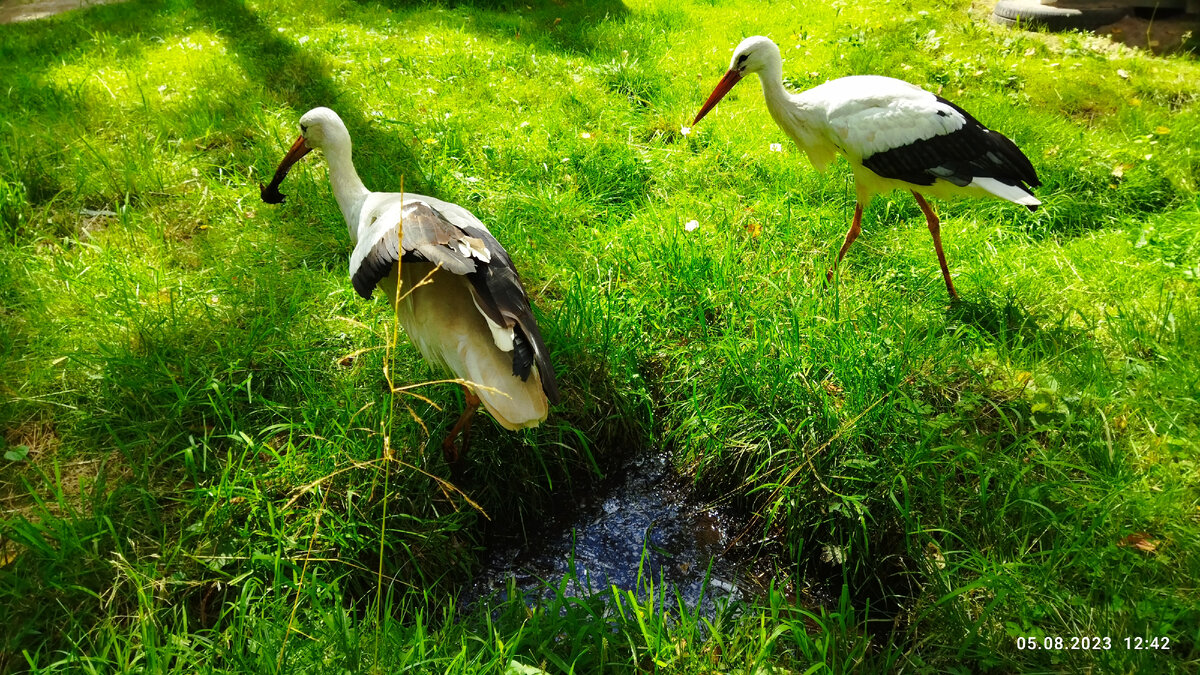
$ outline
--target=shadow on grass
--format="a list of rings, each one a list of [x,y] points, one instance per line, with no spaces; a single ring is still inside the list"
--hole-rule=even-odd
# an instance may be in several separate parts
[[[1032,349],[1035,353],[1045,356],[1063,353],[1091,340],[1084,330],[1067,325],[1065,316],[1054,323],[1034,315],[1011,295],[1007,295],[1002,301],[989,297],[978,299],[962,299],[949,305],[945,312],[946,328],[950,332],[961,326],[968,326],[988,336],[1007,349]]]
[[[31,33],[0,47],[0,59],[21,63],[23,67],[0,80],[20,93],[27,112],[47,126],[75,130],[85,139],[113,112],[107,108],[92,111],[76,90],[66,90],[44,79],[47,71],[92,53],[110,51],[122,59],[191,31],[196,23],[227,40],[231,55],[252,82],[258,83],[268,96],[293,108],[297,116],[316,105],[334,108],[347,123],[355,143],[355,159],[361,173],[380,189],[397,189],[401,174],[409,191],[443,196],[438,175],[411,150],[405,134],[374,122],[334,80],[323,56],[303,49],[265,22],[258,12],[236,0],[217,0],[193,6],[142,2],[101,7],[85,13],[33,26]],[[448,5],[480,10],[466,17],[467,28],[507,41],[518,41],[571,53],[618,52],[620,45],[600,38],[597,27],[605,17],[627,15],[628,11],[621,2],[541,3],[465,2]],[[236,158],[254,164],[259,176],[270,176],[287,143],[279,143],[278,156],[263,162],[263,143],[250,140],[261,130],[247,128],[245,101],[195,104],[206,109],[193,111],[206,127],[196,130],[185,129],[191,120],[176,120],[178,125],[165,125],[159,132],[169,137],[182,133],[185,139],[192,132],[219,137],[217,142],[234,149]],[[72,179],[77,189],[80,181],[59,165],[71,165],[70,152],[87,150],[74,146],[54,157],[43,157],[44,153],[0,153],[0,164],[27,186],[30,204],[44,204],[72,194]],[[119,202],[122,194],[145,200],[148,178],[124,176],[117,168],[105,167],[113,174],[100,201]],[[388,2],[389,11],[411,13],[429,10],[429,6]],[[390,177],[387,184],[370,180],[372,176]],[[174,116],[187,116],[190,112],[177,111]]]
[[[435,179],[423,172],[419,160],[406,143],[400,141],[397,134],[383,133],[369,122],[369,118],[331,78],[326,64],[320,59],[299,49],[243,3],[232,0],[217,0],[199,4],[198,10],[202,18],[231,42],[240,65],[251,78],[261,83],[265,89],[296,110],[298,123],[299,115],[311,108],[321,106],[332,108],[346,121],[353,139],[356,164],[377,169],[363,173],[387,173],[406,176],[406,189],[415,192],[436,192]],[[275,166],[259,167],[261,176],[270,176]]]
[[[9,122],[20,121],[21,112],[36,117],[40,127],[74,126],[82,136],[91,125],[93,115],[87,114],[78,87],[67,89],[56,86],[46,78],[50,71],[73,63],[79,56],[100,50],[125,58],[143,50],[155,38],[181,29],[180,19],[163,11],[147,11],[163,3],[130,2],[96,7],[55,17],[19,24],[0,26],[0,63],[15,65],[0,70],[0,84],[19,105],[15,115],[7,114]],[[32,141],[15,126],[0,129],[0,171],[24,184],[31,204],[37,205],[52,201],[68,191],[71,148],[48,152],[22,152]],[[145,35],[147,41],[139,43],[132,38]]]
[[[476,11],[464,27],[504,40],[519,41],[574,54],[620,53],[622,45],[599,39],[595,33],[595,27],[608,18],[626,16],[630,12],[620,0],[450,0],[438,5],[452,9],[469,8]],[[364,6],[381,5],[394,11],[411,12],[426,10],[429,6],[398,0],[387,0],[380,3],[355,0]]]
[[[76,91],[65,91],[44,80],[47,72],[96,51],[113,51],[116,58],[128,58],[150,46],[194,30],[193,19],[228,40],[235,59],[250,79],[261,84],[267,93],[295,109],[298,116],[312,107],[325,106],[335,109],[347,122],[355,142],[355,159],[374,173],[406,176],[406,188],[418,192],[434,192],[436,182],[397,134],[380,132],[329,75],[329,69],[319,56],[304,52],[265,22],[247,4],[233,0],[217,0],[183,8],[144,1],[110,5],[48,21],[34,22],[13,39],[0,40],[0,62],[22,64],[0,78],[0,82],[21,94],[23,109],[35,115],[42,123],[68,122],[84,136],[101,123],[100,113],[86,111]],[[41,204],[69,191],[69,179],[53,159],[7,152],[0,155],[27,187],[31,204]],[[236,136],[245,124],[237,115],[216,116],[214,131]],[[260,175],[271,175],[274,165],[258,167]]]

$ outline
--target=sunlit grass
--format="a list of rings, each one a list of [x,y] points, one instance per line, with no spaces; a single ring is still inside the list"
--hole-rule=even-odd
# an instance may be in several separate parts
[[[512,661],[557,672],[809,669],[829,671],[1086,669],[1157,672],[1194,669],[1200,632],[1200,516],[1197,511],[1199,412],[1200,127],[1193,56],[1151,57],[1084,36],[1015,32],[992,25],[959,2],[930,7],[907,3],[575,2],[317,3],[131,2],[0,30],[0,456],[0,535],[0,670],[501,671]],[[291,173],[284,207],[260,204],[256,188],[294,138],[298,116],[316,104],[335,108],[349,125],[362,178],[374,190],[411,189],[467,205],[506,243],[532,295],[564,389],[564,402],[540,430],[512,435],[481,419],[463,491],[492,517],[536,533],[554,496],[580,488],[624,453],[663,443],[704,491],[761,515],[758,537],[779,545],[773,591],[710,617],[617,590],[530,608],[516,600],[465,613],[451,600],[476,567],[485,519],[459,495],[422,474],[448,475],[419,425],[398,413],[391,442],[415,468],[378,462],[390,402],[381,374],[390,307],[358,298],[347,281],[348,238],[317,155]],[[765,33],[782,45],[791,89],[858,72],[897,76],[939,92],[1022,146],[1044,180],[1037,214],[997,202],[939,202],[947,255],[965,303],[949,308],[920,210],[903,194],[875,200],[835,287],[822,282],[854,207],[845,165],[818,175],[768,116],[755,82],[742,83],[702,124],[683,134],[741,37]],[[1017,637],[1111,636],[1119,648],[1104,652],[1017,650]],[[434,377],[412,349],[398,349],[394,378],[414,383]],[[1124,637],[1171,636],[1169,653],[1124,650]],[[454,416],[412,401],[436,438]],[[425,392],[451,411],[459,404],[450,388]]]

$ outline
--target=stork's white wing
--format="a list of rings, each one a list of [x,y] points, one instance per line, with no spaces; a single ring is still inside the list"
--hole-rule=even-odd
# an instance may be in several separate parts
[[[826,111],[829,129],[834,136],[831,140],[854,161],[879,153],[957,131],[965,125],[966,119],[954,108],[941,101],[933,94],[903,81],[880,76],[854,76],[831,81],[801,94],[804,99],[819,103]]]

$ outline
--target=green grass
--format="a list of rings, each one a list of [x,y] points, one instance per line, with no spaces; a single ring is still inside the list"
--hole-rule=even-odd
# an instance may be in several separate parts
[[[1153,58],[1082,36],[1021,33],[995,27],[961,1],[776,4],[688,0],[403,3],[330,1],[130,2],[0,29],[0,413],[0,517],[0,671],[502,672],[512,660],[556,672],[679,672],[1014,671],[1189,672],[1200,662],[1200,327],[1199,66],[1192,55]],[[381,387],[388,307],[356,298],[347,280],[348,237],[316,154],[291,173],[284,207],[260,204],[256,188],[295,138],[298,115],[319,104],[335,108],[351,127],[358,170],[370,188],[420,191],[469,206],[505,242],[534,298],[565,396],[543,428],[512,435],[481,419],[461,494],[431,480],[449,471],[402,405],[388,429],[390,397]],[[460,610],[453,600],[476,566],[489,519],[536,532],[554,495],[585,488],[619,455],[665,444],[702,489],[760,515],[760,535],[777,544],[774,575],[755,600],[710,617],[610,589],[584,600],[555,595],[542,607],[500,602],[492,612]],[[940,92],[1022,146],[1044,181],[1036,214],[1000,202],[938,202],[947,254],[965,302],[950,308],[917,205],[902,194],[876,199],[834,288],[821,284],[854,209],[850,174],[843,163],[820,176],[769,118],[755,82],[744,83],[690,135],[681,135],[744,35],[767,34],[780,43],[793,90],[857,72],[897,76]],[[1017,638],[1111,636],[1111,651],[1019,650]],[[450,411],[409,400],[436,440],[453,419],[454,391],[440,386],[423,391]],[[404,383],[433,379],[412,348],[399,348],[395,374]],[[1125,650],[1125,637],[1170,637],[1169,652]],[[401,463],[378,460],[387,433]]]

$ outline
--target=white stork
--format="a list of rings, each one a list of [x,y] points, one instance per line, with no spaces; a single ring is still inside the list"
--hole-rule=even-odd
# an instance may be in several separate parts
[[[781,51],[769,38],[758,36],[745,39],[735,48],[730,67],[694,119],[697,124],[746,73],[758,73],[768,109],[776,122],[822,172],[839,153],[847,158],[855,177],[857,202],[853,219],[837,258],[836,267],[861,231],[862,211],[874,195],[897,189],[910,189],[926,218],[949,295],[958,300],[941,245],[939,220],[921,193],[943,198],[957,196],[995,196],[1035,210],[1040,203],[1028,188],[1041,184],[1030,161],[1010,139],[983,126],[967,112],[944,99],[907,82],[882,76],[853,76],[836,79],[794,95],[783,88]]]
[[[350,277],[357,293],[368,300],[378,284],[394,307],[397,296],[396,262],[401,259],[402,288],[409,293],[398,306],[399,321],[426,361],[482,388],[463,387],[467,407],[441,445],[450,466],[458,466],[468,449],[471,420],[480,403],[507,430],[535,427],[548,416],[548,405],[559,400],[554,372],[527,297],[510,256],[479,219],[459,205],[417,194],[367,191],[352,162],[351,139],[345,124],[333,110],[318,106],[300,118],[301,133],[277,169],[270,184],[259,189],[266,203],[282,203],[286,197],[277,190],[292,165],[316,147],[325,151],[333,193],[345,219],[354,248],[350,258]],[[440,263],[429,284],[416,286]],[[398,241],[397,226],[402,220],[403,241]],[[461,451],[453,442],[462,433]]]

